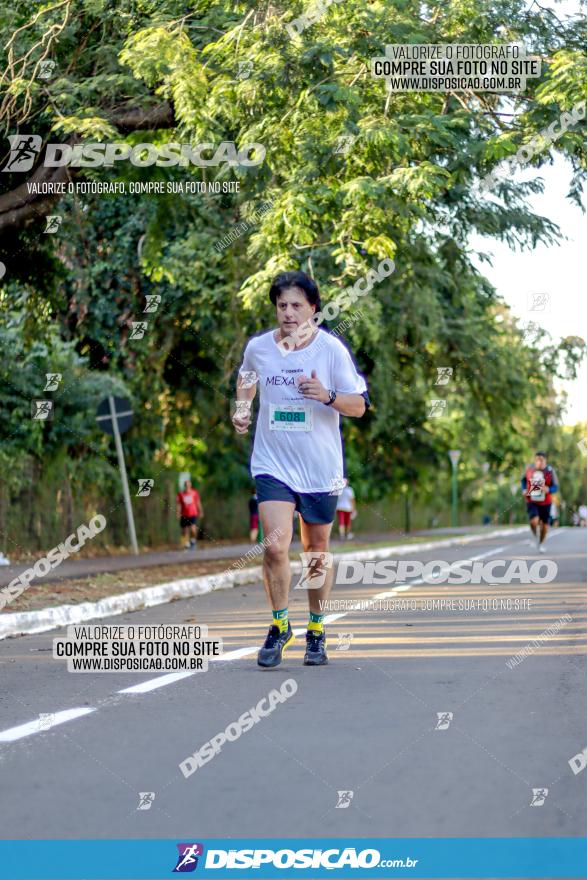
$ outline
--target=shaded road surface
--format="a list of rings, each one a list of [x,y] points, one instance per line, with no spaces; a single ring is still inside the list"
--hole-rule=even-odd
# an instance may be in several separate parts
[[[71,674],[51,654],[52,633],[0,642],[0,759],[3,838],[134,838],[279,837],[571,836],[585,834],[587,771],[575,775],[567,762],[587,746],[586,607],[587,551],[585,530],[561,529],[549,539],[547,557],[559,565],[554,583],[527,585],[405,584],[395,597],[416,602],[417,610],[346,613],[329,624],[331,665],[319,669],[302,667],[303,635],[277,670],[258,670],[254,655],[269,622],[261,584],[227,590],[100,622],[105,623],[202,623],[224,641],[225,660],[211,664],[208,672],[181,677],[152,674]],[[294,678],[298,691],[186,780],[177,765],[285,681]],[[514,536],[423,554],[414,547],[414,559],[512,558],[540,559],[525,538]],[[518,600],[520,610],[458,610],[459,600],[486,599]],[[336,598],[366,599],[393,588],[379,585],[338,586]],[[295,627],[306,626],[305,594],[293,591],[290,609]],[[431,599],[454,599],[456,609],[426,610]],[[140,792],[156,793],[150,810],[137,810]],[[58,713],[72,709],[93,710],[64,723]],[[506,661],[535,640],[522,662],[512,667]],[[40,730],[39,713],[52,713],[55,727]],[[539,640],[545,629],[562,618],[559,634]],[[120,693],[122,689],[149,682],[140,692]]]

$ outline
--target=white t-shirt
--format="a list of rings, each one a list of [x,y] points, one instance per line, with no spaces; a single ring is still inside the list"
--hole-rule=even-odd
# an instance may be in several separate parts
[[[339,413],[330,406],[303,397],[297,386],[300,376],[310,377],[313,369],[326,389],[342,393],[362,393],[367,390],[365,380],[357,373],[348,349],[335,337],[319,328],[310,344],[299,350],[283,355],[275,340],[273,330],[252,338],[246,346],[240,373],[254,371],[258,377],[260,400],[251,465],[252,476],[269,474],[299,493],[324,492],[339,494],[343,482],[343,461]]]
[[[345,486],[339,496],[336,509],[341,511],[352,512],[353,508],[353,500],[355,496],[354,490],[349,486]]]

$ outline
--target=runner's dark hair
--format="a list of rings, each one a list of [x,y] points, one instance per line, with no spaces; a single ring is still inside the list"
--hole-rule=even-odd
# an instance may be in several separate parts
[[[309,303],[316,306],[316,313],[322,310],[319,290],[316,282],[305,273],[301,271],[289,271],[278,274],[273,280],[270,288],[269,295],[271,301],[275,306],[278,296],[287,288],[295,287],[301,290],[305,295]]]
[[[547,458],[547,457],[546,453],[542,451],[539,451],[535,453],[535,456],[541,456],[545,458]]]

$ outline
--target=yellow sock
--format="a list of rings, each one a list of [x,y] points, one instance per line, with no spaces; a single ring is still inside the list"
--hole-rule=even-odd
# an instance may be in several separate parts
[[[288,628],[288,608],[284,608],[286,609],[273,610],[273,625],[278,626],[281,632],[286,632]]]
[[[310,615],[310,619],[308,625],[308,631],[320,633],[324,632],[324,615],[319,614],[315,614],[311,612]]]

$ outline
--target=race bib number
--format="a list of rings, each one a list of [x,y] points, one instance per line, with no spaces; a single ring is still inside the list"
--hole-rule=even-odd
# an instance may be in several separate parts
[[[533,500],[538,501],[544,501],[546,496],[544,490],[538,487],[531,488],[530,496]]]
[[[306,431],[312,431],[312,411],[310,407],[305,407],[302,405],[294,405],[278,406],[271,403],[269,413],[269,425],[271,430]]]

